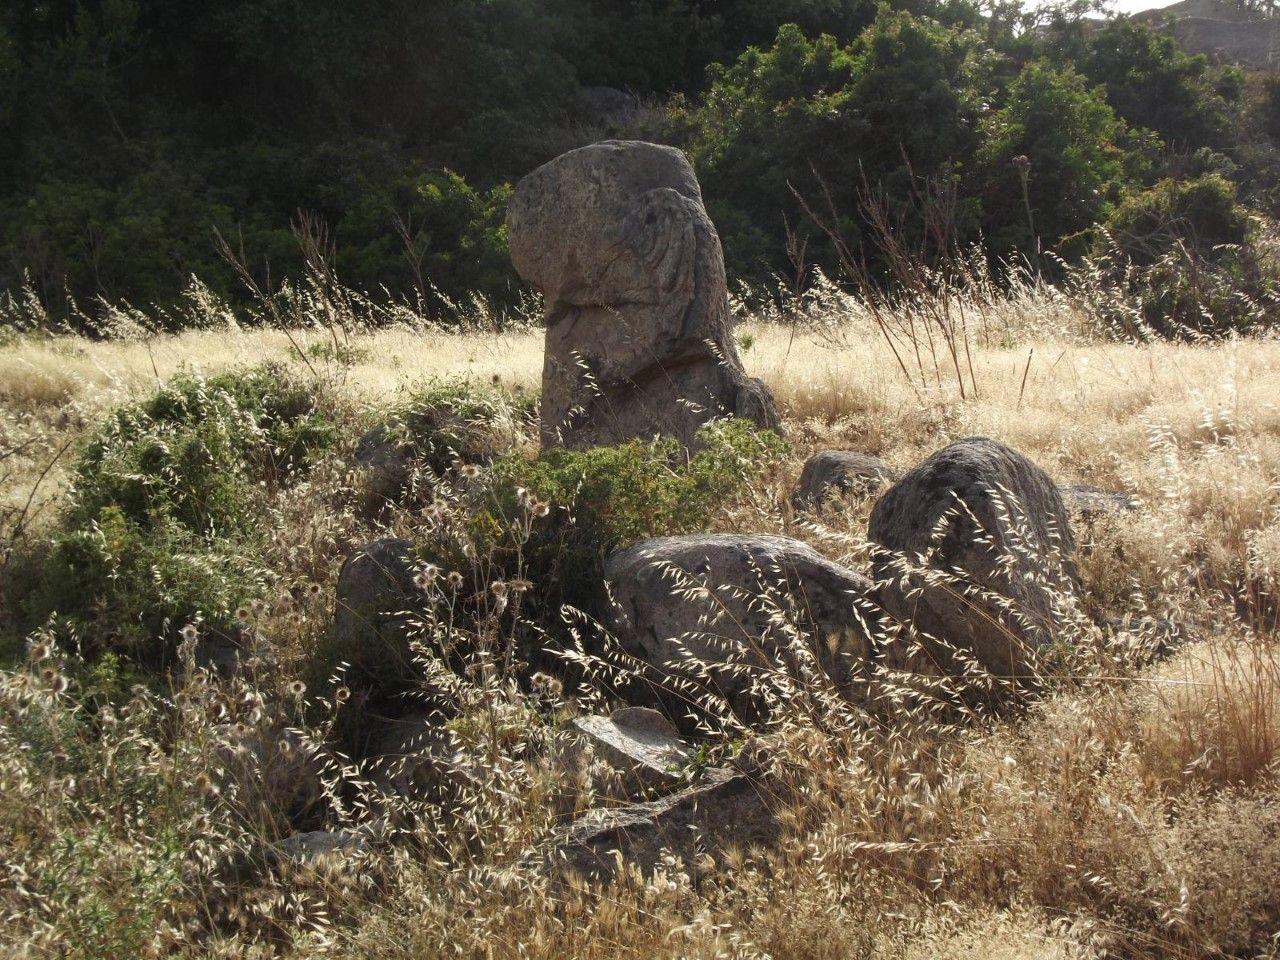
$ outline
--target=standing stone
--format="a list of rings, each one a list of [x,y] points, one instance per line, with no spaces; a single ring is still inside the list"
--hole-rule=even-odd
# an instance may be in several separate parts
[[[410,640],[416,625],[422,618],[424,592],[413,582],[422,564],[411,541],[386,537],[360,546],[345,559],[337,578],[334,620],[328,633],[317,646],[312,662],[329,670],[343,669],[344,682],[355,692],[375,697],[401,693],[415,682],[419,672],[414,663]]]
[[[690,163],[679,150],[642,142],[606,141],[569,152],[529,173],[517,186],[507,213],[508,240],[515,269],[545,297],[547,326],[542,397],[541,445],[583,449],[665,434],[689,446],[699,425],[719,416],[736,415],[776,430],[779,422],[772,395],[760,381],[746,377],[732,335],[723,254]]]
[[[934,454],[892,486],[873,507],[869,522],[869,539],[878,546],[872,560],[883,610],[900,623],[912,625],[935,663],[945,672],[958,672],[974,658],[997,676],[1026,676],[1035,670],[1037,650],[1058,638],[1074,614],[1079,588],[1071,526],[1058,486],[1031,460],[996,440],[980,437],[959,440]]]

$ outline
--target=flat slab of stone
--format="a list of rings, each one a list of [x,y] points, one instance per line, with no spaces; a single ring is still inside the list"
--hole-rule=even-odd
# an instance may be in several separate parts
[[[313,861],[321,858],[337,856],[346,857],[359,855],[369,849],[366,837],[354,831],[348,830],[328,831],[318,830],[293,834],[283,839],[278,846],[279,854],[282,858],[301,863]]]
[[[773,783],[754,775],[727,769],[707,770],[701,783],[658,800],[610,809],[592,810],[573,823],[556,831],[527,857],[558,877],[573,875],[605,884],[615,876],[619,859],[649,875],[667,850],[689,865],[702,854],[721,855],[729,849],[747,850],[773,844],[781,834],[777,812],[783,799]]]
[[[1087,521],[1094,520],[1103,516],[1116,515],[1134,512],[1140,509],[1142,504],[1141,500],[1129,494],[1105,490],[1087,485],[1063,485],[1058,488],[1064,504],[1069,512]]]
[[[674,726],[658,711],[641,707],[628,707],[613,712],[609,717],[595,716],[579,717],[573,721],[573,728],[594,753],[623,775],[624,783],[630,788],[640,790],[670,786],[680,782],[693,754],[680,738]]]

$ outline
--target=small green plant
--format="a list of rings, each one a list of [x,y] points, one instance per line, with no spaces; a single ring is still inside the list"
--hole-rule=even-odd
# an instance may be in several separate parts
[[[307,347],[306,354],[310,357],[326,361],[331,361],[341,365],[348,366],[368,361],[372,356],[368,349],[345,344],[336,344],[318,340]]]

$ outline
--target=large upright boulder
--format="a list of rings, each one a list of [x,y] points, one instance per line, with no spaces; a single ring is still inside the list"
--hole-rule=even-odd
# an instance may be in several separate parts
[[[1079,588],[1070,520],[1057,485],[1030,459],[996,440],[978,437],[959,440],[932,455],[891,487],[871,510],[868,537],[877,547],[872,560],[883,611],[900,623],[911,625],[938,667],[954,673],[975,660],[998,677],[1025,677],[1036,670],[1037,651],[1060,636],[1062,625],[1070,621]]]
[[[746,377],[733,340],[722,249],[690,164],[678,149],[641,142],[607,141],[571,151],[533,171],[518,183],[507,213],[508,240],[514,266],[523,278],[545,296],[547,326],[542,398],[542,445],[581,449],[659,435],[674,436],[688,446],[699,426],[715,416],[738,415],[775,429],[779,423],[772,395],[760,381]]]
[[[850,692],[870,666],[876,612],[870,600],[871,580],[828,559],[799,541],[779,536],[721,534],[651,538],[616,552],[607,560],[605,574],[613,595],[613,628],[622,650],[650,667],[659,701],[670,702],[681,715],[689,708],[687,683],[705,686],[726,699],[742,716],[754,716],[762,708],[753,689],[764,670],[783,670],[808,682],[828,678],[839,690]]]

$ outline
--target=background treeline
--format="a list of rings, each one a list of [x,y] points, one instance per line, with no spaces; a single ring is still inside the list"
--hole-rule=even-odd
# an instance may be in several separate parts
[[[93,301],[170,304],[194,275],[233,302],[246,288],[214,241],[219,235],[265,289],[303,273],[300,224],[346,282],[377,297],[438,303],[477,291],[501,304],[519,294],[506,257],[502,220],[510,182],[563,150],[614,134],[677,143],[694,158],[734,276],[751,281],[800,276],[802,263],[836,272],[842,259],[874,281],[891,273],[883,236],[886,222],[925,261],[976,243],[997,259],[1018,252],[1040,270],[1061,269],[1048,250],[1072,259],[1122,249],[1127,267],[1167,263],[1171,249],[1269,294],[1248,209],[1271,217],[1280,205],[1280,85],[1184,54],[1170,39],[1124,20],[1090,27],[1080,6],[1027,16],[1016,5],[965,0],[569,0],[63,0],[0,0],[0,288],[19,298],[28,287],[56,318],[90,311]]]

